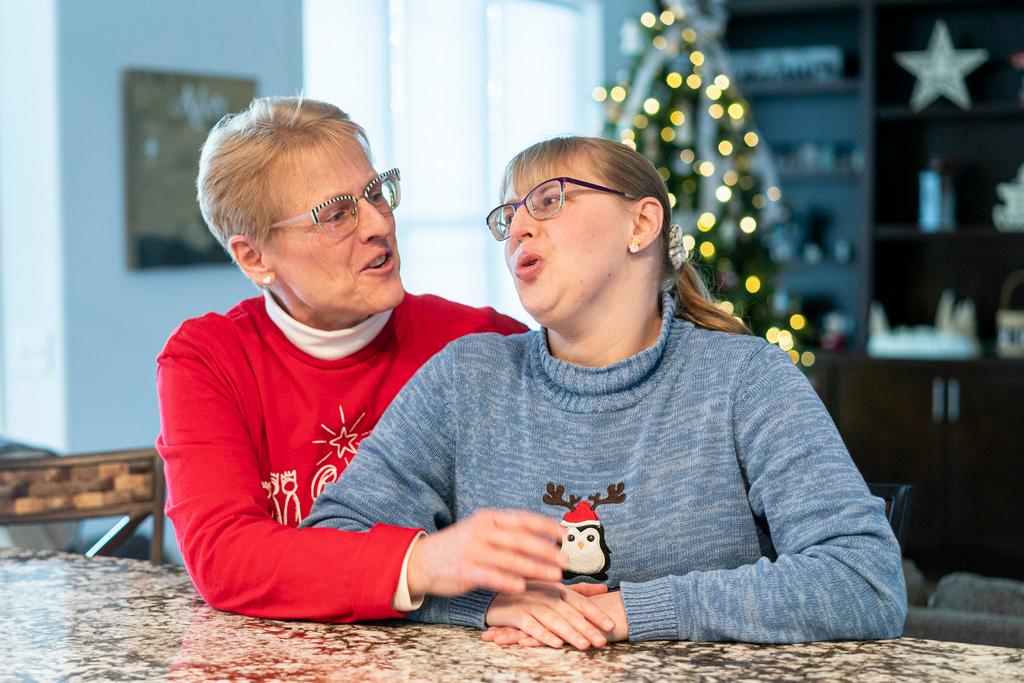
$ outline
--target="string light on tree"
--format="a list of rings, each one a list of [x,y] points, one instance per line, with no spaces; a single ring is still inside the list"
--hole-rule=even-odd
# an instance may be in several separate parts
[[[604,103],[607,115],[606,134],[640,151],[655,164],[668,186],[674,221],[684,226],[683,246],[689,259],[714,278],[712,285],[722,311],[740,318],[756,333],[789,353],[796,363],[809,367],[815,356],[799,346],[814,330],[795,303],[779,308],[775,284],[776,266],[762,240],[761,225],[774,225],[780,214],[782,193],[768,148],[762,143],[751,108],[729,75],[722,41],[727,18],[726,0],[661,0],[659,8],[633,19],[632,62],[624,79],[594,90],[594,100]]]

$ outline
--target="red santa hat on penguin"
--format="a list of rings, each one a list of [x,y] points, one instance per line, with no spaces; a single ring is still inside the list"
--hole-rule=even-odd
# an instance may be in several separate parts
[[[600,526],[601,523],[589,501],[582,501],[572,510],[564,515],[561,522],[562,525],[575,527],[587,525],[593,525]]]

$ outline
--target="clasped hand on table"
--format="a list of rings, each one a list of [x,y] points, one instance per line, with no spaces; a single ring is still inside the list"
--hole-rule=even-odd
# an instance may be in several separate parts
[[[560,583],[529,583],[524,592],[497,595],[487,612],[486,621],[489,627],[482,635],[483,640],[502,645],[541,646],[560,647],[566,642],[581,650],[603,647],[608,642],[628,639],[628,626],[620,591],[609,592],[605,585],[584,583],[567,586]]]

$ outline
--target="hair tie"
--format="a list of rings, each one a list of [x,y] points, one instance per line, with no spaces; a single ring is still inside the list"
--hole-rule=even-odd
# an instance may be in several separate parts
[[[679,224],[672,224],[669,229],[668,255],[673,266],[676,270],[681,269],[686,260],[686,251],[683,246],[682,231]]]

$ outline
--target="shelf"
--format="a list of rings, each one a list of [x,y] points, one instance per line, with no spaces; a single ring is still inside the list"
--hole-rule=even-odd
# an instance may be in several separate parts
[[[778,270],[783,273],[802,271],[824,268],[843,268],[852,267],[857,265],[856,258],[849,261],[839,261],[833,258],[824,258],[819,261],[795,260],[781,262],[777,262]]]
[[[867,0],[879,9],[894,8],[902,8],[919,9],[923,7],[933,6],[952,5],[963,4],[964,0]],[[1008,4],[1016,0],[971,0],[977,5],[991,5]]]
[[[780,82],[756,82],[738,83],[736,87],[743,96],[749,97],[793,96],[819,94],[858,94],[861,83],[858,78],[844,78],[839,80],[829,81],[815,81],[811,80]]]
[[[944,103],[929,106],[920,112],[914,112],[909,106],[901,105],[884,105],[878,107],[876,115],[879,121],[905,122],[916,121],[952,121],[975,122],[979,119],[985,118],[990,119],[1005,118],[1010,119],[1019,118],[1024,123],[1024,105],[1018,102],[974,103],[971,110],[963,110],[951,104]]]
[[[880,224],[875,226],[875,239],[881,241],[954,241],[975,239],[996,240],[1024,240],[1024,232],[1003,232],[996,230],[994,226],[978,224],[960,225],[952,232],[922,232],[918,226],[913,224]]]
[[[1008,367],[1015,368],[1024,367],[1024,359],[998,356],[994,351],[995,339],[981,339],[983,354],[973,358],[906,358],[870,356],[864,351],[832,351],[813,349],[816,359],[816,365],[825,366],[836,364],[845,366],[852,362],[895,366],[900,365],[911,367],[915,366],[930,370],[930,365],[945,368],[953,364],[960,366],[995,367]]]
[[[833,182],[857,182],[861,177],[861,173],[856,171],[814,172],[797,171],[793,172],[779,170],[779,181],[785,183],[789,182],[794,183]]]
[[[861,0],[732,0],[727,4],[730,15],[740,17],[757,16],[770,14],[812,12],[843,10],[858,10],[861,4]]]

